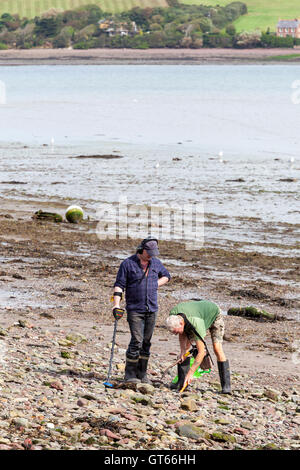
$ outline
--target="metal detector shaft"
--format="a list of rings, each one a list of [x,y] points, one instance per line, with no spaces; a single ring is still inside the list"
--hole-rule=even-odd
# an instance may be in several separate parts
[[[109,382],[110,377],[111,373],[113,357],[114,351],[115,341],[117,329],[117,320],[118,322],[117,318],[114,323],[114,327],[112,343],[111,354],[110,356],[109,367],[107,379],[107,382]]]

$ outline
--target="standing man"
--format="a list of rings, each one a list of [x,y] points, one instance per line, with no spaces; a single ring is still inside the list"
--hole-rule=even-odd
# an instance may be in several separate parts
[[[179,335],[180,355],[181,362],[178,365],[178,384],[172,384],[170,388],[179,389],[191,383],[194,374],[200,365],[205,355],[205,344],[203,339],[209,329],[211,336],[214,350],[217,360],[219,374],[223,394],[231,394],[230,371],[229,362],[226,358],[222,347],[222,343],[224,334],[224,322],[219,307],[215,303],[204,300],[180,302],[170,311],[170,315],[166,321],[166,325],[170,332]],[[183,357],[190,349],[192,342],[196,344],[197,352],[193,365],[190,368],[190,358]]]
[[[170,279],[170,274],[160,261],[156,256],[159,255],[158,244],[158,240],[154,238],[148,237],[141,242],[137,249],[136,253],[123,261],[120,266],[114,286],[113,299],[114,297],[113,312],[115,317],[115,308],[120,308],[120,301],[125,290],[127,318],[131,334],[131,339],[126,352],[125,382],[130,382],[137,383],[141,381],[144,383],[151,383],[147,376],[147,368],[150,355],[151,340],[155,325],[158,310],[157,295],[158,288],[167,283]]]

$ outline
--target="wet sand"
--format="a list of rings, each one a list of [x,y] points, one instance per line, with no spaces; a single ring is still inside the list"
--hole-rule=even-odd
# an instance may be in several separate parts
[[[95,233],[97,221],[87,220],[78,225],[38,221],[31,218],[34,211],[40,208],[29,202],[12,210],[12,201],[3,200],[0,215],[0,284],[1,288],[0,327],[8,331],[8,345],[28,356],[26,362],[29,371],[33,371],[36,360],[22,342],[37,343],[35,351],[41,351],[40,336],[45,338],[46,351],[41,362],[47,361],[45,355],[55,354],[57,341],[69,333],[79,332],[89,338],[84,350],[78,353],[95,358],[100,350],[107,359],[101,364],[106,370],[110,351],[108,345],[111,340],[113,327],[110,298],[113,284],[121,259],[135,252],[138,240],[99,240]],[[159,296],[159,315],[152,346],[153,360],[158,361],[162,370],[171,362],[178,351],[177,338],[168,334],[164,327],[164,321],[171,307],[179,301],[193,297],[207,298],[218,303],[225,314],[229,307],[252,305],[283,316],[285,320],[269,322],[229,316],[225,317],[226,331],[224,341],[224,350],[231,363],[233,386],[240,400],[245,400],[241,388],[254,394],[251,401],[257,406],[255,391],[259,387],[269,387],[289,396],[299,393],[299,296],[299,260],[291,257],[286,258],[214,248],[204,248],[200,251],[186,251],[184,245],[172,242],[160,242],[160,257],[172,275],[172,281],[161,289]],[[125,317],[120,321],[117,344],[122,352],[121,363],[129,338],[129,330]],[[5,381],[19,383],[19,396],[28,393],[25,379],[8,379],[6,374]],[[201,386],[208,387],[219,381],[216,365],[211,375]],[[13,325],[21,321],[29,327],[24,330],[24,338]],[[13,442],[21,442],[22,435],[16,430],[11,432]],[[294,422],[289,430],[293,435],[297,421],[297,414],[290,410]],[[258,444],[250,443],[245,439],[242,444],[246,448],[253,448]],[[113,375],[121,378],[122,372],[114,369]],[[39,436],[38,443],[42,432],[35,428],[34,433]],[[10,445],[7,439],[2,442],[5,447]],[[159,375],[153,365],[152,374]],[[269,277],[269,282],[262,280],[263,276]],[[225,442],[224,447],[233,448]],[[214,393],[211,398],[213,404],[215,397]],[[249,280],[243,280],[246,273]],[[57,439],[53,445],[60,445]],[[58,211],[63,211],[63,203]],[[10,395],[6,392],[4,400]],[[112,397],[111,406],[115,403]],[[49,205],[48,210],[54,209]]]
[[[147,50],[129,49],[95,49],[83,50],[61,49],[36,49],[24,50],[12,49],[0,51],[0,65],[34,65],[51,64],[55,65],[62,64],[76,65],[129,64],[217,64],[270,63],[269,58],[273,56],[285,55],[298,53],[299,49],[240,49],[204,49],[151,49]],[[289,63],[297,63],[300,59],[294,58],[289,60]]]
[[[109,325],[111,321],[111,308],[110,297],[117,270],[121,260],[135,252],[138,240],[99,240],[95,232],[97,222],[92,220],[76,225],[65,223],[58,224],[30,219],[35,209],[29,201],[15,211],[5,211],[5,207],[11,208],[12,201],[3,201],[1,214],[0,239],[0,255],[2,259],[1,284],[2,292],[15,292],[15,303],[12,298],[7,307],[2,303],[0,319],[10,321],[12,315],[38,313],[45,310],[44,305],[51,305],[51,313],[63,320],[74,318],[80,322],[89,319],[100,318]],[[162,325],[171,307],[177,302],[194,297],[207,298],[219,304],[224,314],[231,307],[244,307],[252,305],[284,317],[288,320],[274,323],[256,322],[242,318],[226,317],[226,349],[239,346],[240,351],[252,349],[254,354],[244,358],[246,363],[233,355],[232,359],[238,368],[248,369],[255,365],[264,369],[266,360],[273,371],[288,379],[289,374],[299,374],[299,367],[292,363],[293,344],[299,337],[300,304],[299,291],[299,260],[292,257],[267,256],[256,252],[246,253],[238,250],[205,247],[199,251],[187,251],[184,244],[162,241],[160,245],[160,257],[172,275],[172,281],[162,289],[159,296],[160,310],[158,325]],[[30,293],[32,307],[28,301],[26,293]],[[285,363],[283,375],[281,359]],[[57,210],[63,214],[63,205]],[[72,288],[80,290],[72,294]],[[260,355],[255,359],[257,350]],[[48,210],[55,209],[49,205]]]

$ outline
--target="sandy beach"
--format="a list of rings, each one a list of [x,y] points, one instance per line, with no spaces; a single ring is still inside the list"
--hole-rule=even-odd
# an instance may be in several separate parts
[[[99,240],[95,234],[96,220],[86,220],[80,225],[45,222],[31,219],[36,209],[52,210],[51,205],[29,202],[21,204],[2,199],[0,218],[1,293],[0,356],[0,449],[24,449],[28,438],[36,449],[220,449],[299,449],[299,286],[299,260],[291,257],[267,256],[259,253],[207,248],[197,251],[186,251],[184,245],[172,242],[160,242],[161,257],[172,276],[172,281],[159,292],[159,316],[153,340],[150,374],[154,386],[131,390],[118,387],[123,376],[124,358],[129,338],[129,330],[125,317],[119,323],[113,375],[115,388],[107,390],[103,385],[107,371],[113,328],[110,297],[114,280],[121,259],[135,252],[138,240]],[[174,358],[178,351],[177,338],[169,335],[164,326],[164,321],[171,307],[181,300],[193,297],[207,298],[218,303],[225,314],[230,307],[254,305],[284,318],[276,321],[254,321],[248,318],[225,316],[224,350],[231,363],[233,395],[221,396],[216,363],[211,373],[195,381],[182,397],[167,388],[176,370],[162,380],[161,372]],[[261,279],[271,272],[273,276],[269,282]],[[243,280],[245,273],[252,276],[251,282]],[[62,203],[56,210],[63,212],[66,206]],[[202,264],[195,270],[192,263],[197,261]]]
[[[61,64],[80,65],[123,64],[215,64],[270,63],[269,57],[297,53],[300,49],[261,49],[257,48],[253,49],[204,49],[151,49],[147,50],[129,49],[95,49],[83,50],[61,49],[38,49],[22,50],[12,49],[0,51],[0,65],[34,65],[51,64],[56,65]],[[293,58],[288,61],[294,63],[299,62],[299,58]]]

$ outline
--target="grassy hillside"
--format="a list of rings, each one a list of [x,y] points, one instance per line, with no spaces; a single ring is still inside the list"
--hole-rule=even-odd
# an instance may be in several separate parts
[[[247,4],[248,8],[248,14],[240,18],[234,23],[236,27],[237,31],[252,31],[258,28],[264,31],[269,27],[271,31],[275,31],[277,22],[279,18],[288,19],[300,18],[300,0],[240,0]],[[229,0],[181,0],[182,3],[190,4],[217,5],[224,6],[232,2]]]
[[[0,0],[0,16],[4,13],[8,13],[12,14],[17,13],[22,17],[32,18],[41,14],[51,8],[59,8],[63,10],[73,9],[85,4],[97,4],[102,10],[116,13],[130,9],[136,6],[144,7],[167,6],[166,0]]]
[[[102,10],[116,13],[128,10],[135,6],[146,7],[167,6],[166,0],[0,0],[0,15],[6,12],[12,14],[17,13],[22,17],[32,18],[39,15],[51,8],[59,8],[63,10],[72,9],[87,4],[97,4]],[[275,31],[278,18],[287,19],[300,18],[300,0],[242,0],[248,5],[248,14],[238,19],[235,23],[237,31],[252,31],[258,28],[265,31],[269,28],[271,31]],[[217,5],[224,6],[230,3],[233,0],[179,0],[183,3],[200,5],[200,4],[213,6]]]

